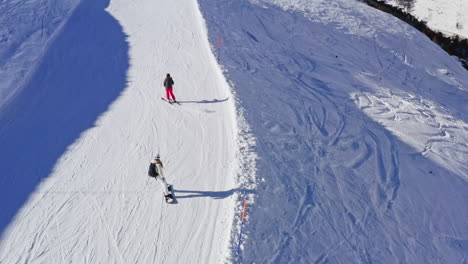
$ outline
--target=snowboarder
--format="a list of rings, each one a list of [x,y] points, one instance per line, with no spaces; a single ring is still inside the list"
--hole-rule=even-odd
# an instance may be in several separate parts
[[[173,93],[173,88],[174,82],[172,78],[168,72],[164,81],[164,86],[166,89],[166,96],[168,101],[170,102],[176,102],[176,99]],[[171,96],[173,100],[174,101],[171,101]]]
[[[150,162],[148,174],[150,177],[154,177],[157,181],[161,183],[163,190],[163,192],[167,202],[172,202],[173,200],[173,196],[171,192],[170,186],[166,181],[163,175],[162,171],[163,165],[161,160],[159,154]]]

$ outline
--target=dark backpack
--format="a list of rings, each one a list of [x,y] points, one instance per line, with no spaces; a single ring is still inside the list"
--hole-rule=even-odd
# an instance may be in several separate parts
[[[157,177],[159,175],[156,169],[156,164],[154,163],[150,163],[149,169],[148,171],[148,175],[151,177]]]

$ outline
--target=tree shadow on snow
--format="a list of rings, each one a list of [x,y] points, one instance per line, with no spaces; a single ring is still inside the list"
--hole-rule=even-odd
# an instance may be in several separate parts
[[[57,161],[80,136],[86,130],[93,127],[98,117],[104,113],[127,85],[126,74],[129,65],[127,36],[123,33],[122,26],[105,10],[110,0],[85,0],[78,6],[49,47],[32,77],[15,100],[1,116],[0,129],[0,182],[0,235],[1,237],[12,220],[41,181],[48,177]]]
[[[311,12],[313,16],[310,20],[302,13],[272,5],[266,1],[200,0],[199,4],[208,28],[210,41],[214,47],[220,34],[224,38],[222,63],[228,78],[235,83],[235,92],[246,114],[246,119],[256,140],[255,151],[258,156],[255,178],[268,180],[257,183],[256,200],[252,207],[246,227],[249,236],[240,255],[233,254],[233,263],[370,263],[382,261],[386,263],[459,263],[466,259],[468,228],[464,221],[468,216],[466,205],[468,201],[468,186],[463,174],[450,171],[403,141],[380,123],[370,118],[350,97],[350,93],[363,92],[372,93],[375,87],[388,86],[398,93],[417,93],[421,98],[433,101],[460,115],[460,119],[467,121],[466,104],[454,103],[457,99],[467,98],[468,94],[454,85],[449,87],[426,71],[426,66],[409,66],[395,56],[394,47],[400,47],[415,62],[425,62],[425,56],[438,56],[440,68],[451,58],[444,57],[441,50],[434,50],[434,54],[418,54],[419,50],[434,46],[427,38],[418,33],[403,46],[386,46],[389,41],[402,42],[410,35],[394,30],[384,31],[382,27],[391,27],[385,22],[376,35],[369,38],[354,34],[355,25],[373,24],[371,20],[351,9],[349,29],[333,20],[347,10],[336,8],[337,16],[329,12]],[[218,193],[194,193],[189,197],[230,195],[230,191]],[[318,1],[317,7],[326,6],[327,1]],[[318,22],[322,13],[326,15],[324,22]],[[370,18],[373,10],[365,10]],[[461,148],[461,153],[466,154],[466,149]],[[388,16],[384,21],[393,22]],[[379,78],[387,82],[380,83]]]

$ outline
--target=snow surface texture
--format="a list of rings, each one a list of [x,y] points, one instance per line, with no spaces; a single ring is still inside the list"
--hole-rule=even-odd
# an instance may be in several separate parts
[[[455,58],[449,56],[426,37],[398,19],[355,1],[295,0],[200,0],[201,9],[206,20],[212,45],[216,50],[218,35],[222,40],[220,58],[225,74],[232,83],[256,138],[258,184],[255,204],[249,207],[244,244],[241,253],[234,261],[240,263],[466,263],[468,259],[468,103],[468,74]]]
[[[0,112],[15,95],[20,92],[34,71],[32,66],[38,63],[40,57],[48,46],[48,40],[53,39],[55,32],[59,31],[60,26],[68,17],[70,12],[76,5],[77,0],[37,0],[33,1],[9,0],[0,4],[0,23],[3,27],[0,27],[0,81]]]
[[[429,27],[448,35],[452,35],[456,34],[468,38],[468,1],[464,0],[414,0],[414,6],[410,13],[419,19],[427,22]],[[398,6],[398,4],[394,1],[387,1],[391,4]]]
[[[235,156],[239,154],[237,136],[246,124],[237,126],[234,98],[210,49],[205,26],[196,1],[171,1],[84,0],[70,5],[67,14],[55,28],[56,35],[41,35],[41,27],[18,23],[18,33],[14,32],[15,20],[9,24],[12,31],[1,34],[8,40],[1,45],[2,89],[12,95],[7,106],[2,102],[0,130],[0,182],[1,219],[0,263],[219,263],[225,260],[230,239],[236,194],[241,191],[234,183],[239,165],[249,167],[243,161],[238,162]],[[166,180],[174,187],[176,204],[166,204],[159,183],[147,176],[150,159],[159,152],[164,163]],[[29,6],[9,1],[1,3],[3,21],[17,17],[26,7],[32,10],[44,5],[51,10],[58,4],[52,1],[27,1]],[[171,105],[161,100],[165,93],[162,83],[167,72],[172,74],[175,82],[174,92],[181,105]],[[30,76],[22,87],[14,74],[29,71]],[[239,143],[251,147],[247,133]],[[37,46],[44,42],[48,47]]]

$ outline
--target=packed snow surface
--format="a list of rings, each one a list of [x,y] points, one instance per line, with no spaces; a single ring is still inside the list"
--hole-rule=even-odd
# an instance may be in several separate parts
[[[2,91],[9,95],[8,101],[2,101],[0,132],[0,182],[1,220],[0,263],[219,263],[225,260],[230,236],[234,209],[236,136],[237,132],[233,96],[210,49],[204,23],[196,1],[168,1],[86,0],[70,4],[64,12],[59,12],[56,27],[46,21],[47,32],[42,33],[40,19],[25,25],[17,15],[29,16],[31,11],[44,5],[48,11],[58,7],[58,1],[32,1],[1,2],[2,21],[7,21],[10,32],[2,32],[1,61]],[[159,184],[147,175],[150,158],[161,153],[167,181],[173,185],[176,204],[166,204]],[[172,74],[175,82],[174,91],[181,105],[171,105],[159,98],[166,96],[162,84],[167,72]],[[23,73],[24,81],[16,73]]]
[[[2,100],[0,104],[0,182],[1,219],[0,263],[461,263],[468,262],[468,75],[459,62],[407,24],[354,0],[232,0],[148,1],[104,0],[62,1],[13,1],[0,4],[7,30],[1,32],[0,67]],[[173,184],[177,204],[165,204],[159,184],[146,176],[150,158],[158,152],[162,155],[167,181]],[[182,105],[170,105],[159,98],[165,95],[161,83],[168,72],[175,78],[175,94]],[[240,255],[236,255],[241,199],[250,199]],[[37,18],[27,26],[19,15],[34,10],[47,15],[44,32]]]
[[[211,44],[216,48],[218,35],[222,40],[220,60],[227,77],[232,83],[256,139],[258,184],[255,203],[249,208],[245,239],[240,256],[234,257],[237,263],[464,263],[468,261],[468,74],[456,59],[451,57],[419,32],[400,20],[356,1],[342,0],[274,0],[266,1],[200,0],[201,9],[207,22]]]

